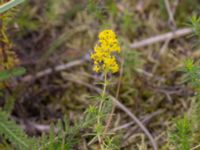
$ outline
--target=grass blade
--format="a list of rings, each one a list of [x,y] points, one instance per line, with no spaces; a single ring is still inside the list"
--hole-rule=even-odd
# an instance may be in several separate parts
[[[12,0],[0,6],[0,14],[16,6],[24,1],[25,0]]]

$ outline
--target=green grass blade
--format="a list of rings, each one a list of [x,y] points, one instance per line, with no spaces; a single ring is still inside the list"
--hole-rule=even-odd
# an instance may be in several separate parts
[[[1,6],[0,7],[0,14],[10,9],[23,2],[25,0],[12,0],[6,3]]]
[[[26,72],[25,68],[21,67],[17,67],[19,68],[15,68],[8,70],[7,70],[0,72],[0,82],[3,81],[7,80],[12,77],[15,77],[20,76],[26,73]]]

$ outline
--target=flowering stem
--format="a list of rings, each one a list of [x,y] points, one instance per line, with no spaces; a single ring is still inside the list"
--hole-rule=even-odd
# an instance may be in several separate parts
[[[106,91],[107,83],[107,72],[105,72],[104,77],[104,81],[102,95],[101,93],[102,98],[100,102],[99,110],[99,114],[101,112],[104,100]],[[100,118],[99,121],[100,123]]]
[[[101,113],[103,105],[106,92],[107,82],[107,72],[105,72],[104,75],[104,79],[103,90],[101,95],[102,99],[101,97],[98,113],[97,120],[97,124],[100,124],[101,122]],[[99,142],[99,147],[102,142],[102,140],[99,134],[98,136],[97,134]],[[99,148],[100,147],[96,148],[99,149]]]
[[[112,121],[113,116],[115,109],[116,105],[113,101],[113,104],[111,112],[109,115],[107,122],[106,120],[107,123],[104,130],[104,134],[106,134],[108,132],[110,125]],[[122,58],[121,67],[120,65],[121,70],[120,68],[120,74],[118,82],[116,96],[115,95],[116,99],[118,99],[120,90],[120,88],[122,80],[123,70],[124,61]]]
[[[107,72],[105,72],[104,77],[104,86],[103,87],[102,98],[106,97],[105,96],[107,84]]]

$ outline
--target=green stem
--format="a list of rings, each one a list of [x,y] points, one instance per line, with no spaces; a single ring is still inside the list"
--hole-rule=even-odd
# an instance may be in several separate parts
[[[104,81],[102,95],[101,93],[102,98],[100,102],[100,104],[98,112],[100,115],[100,113],[102,109],[103,104],[106,91],[107,83],[107,73],[105,73],[104,76]],[[100,116],[98,116],[98,120],[97,120],[99,124],[100,122]]]
[[[104,84],[102,94],[102,98],[104,98],[106,92],[107,82],[107,72],[105,72],[104,77]]]
[[[101,122],[101,118],[100,114],[102,110],[103,105],[105,96],[106,94],[107,80],[107,72],[105,72],[104,75],[104,79],[103,90],[101,95],[102,99],[101,97],[98,113],[97,120],[97,124],[100,124]],[[100,135],[96,135],[98,136],[99,143],[103,142],[102,141]]]

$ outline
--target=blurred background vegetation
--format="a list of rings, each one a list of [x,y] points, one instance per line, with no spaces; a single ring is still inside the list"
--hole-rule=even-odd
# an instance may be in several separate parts
[[[36,124],[49,124],[56,121],[66,115],[72,124],[81,118],[85,110],[92,102],[88,96],[97,94],[92,89],[84,85],[98,86],[96,83],[102,79],[102,75],[92,72],[92,64],[89,60],[89,56],[97,39],[98,33],[104,29],[113,29],[116,33],[119,39],[122,50],[120,58],[124,60],[122,75],[122,79],[120,79],[120,73],[113,75],[112,84],[109,88],[109,92],[113,95],[116,95],[118,81],[121,80],[120,92],[118,100],[124,104],[130,111],[134,113],[149,130],[155,138],[160,150],[175,149],[170,145],[168,133],[170,129],[175,125],[174,120],[183,116],[185,113],[190,111],[194,92],[192,88],[185,83],[183,72],[181,70],[187,58],[192,58],[195,62],[199,63],[199,40],[195,34],[188,35],[174,39],[167,39],[163,42],[157,42],[154,44],[143,47],[131,48],[130,45],[135,42],[168,32],[172,32],[179,29],[187,27],[195,27],[191,18],[199,15],[199,10],[200,2],[197,0],[169,0],[169,5],[172,16],[172,20],[166,6],[165,0],[48,0],[27,0],[21,5],[14,9],[14,13],[9,16],[7,28],[8,35],[13,44],[13,49],[19,61],[19,65],[26,68],[26,80],[24,77],[13,79],[6,84],[6,88],[1,90],[0,101],[0,106],[4,105],[8,99],[15,104],[11,112],[12,116],[21,126],[25,126],[26,132],[30,135],[36,135],[42,132],[34,128],[30,122]],[[137,125],[123,112],[119,109],[116,110],[111,128],[119,134],[122,138],[120,143],[121,149],[141,149],[139,150],[151,149],[149,142],[145,135]],[[78,64],[61,71],[55,71],[36,77],[40,71],[70,63],[76,61],[82,61]],[[84,138],[77,148],[82,146],[88,140]],[[194,141],[200,140],[200,134],[197,134]],[[87,149],[86,145],[83,149]]]

